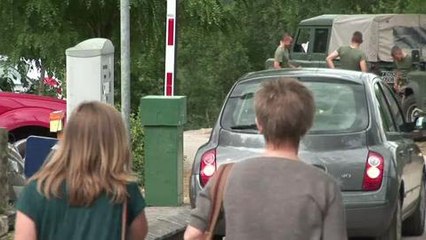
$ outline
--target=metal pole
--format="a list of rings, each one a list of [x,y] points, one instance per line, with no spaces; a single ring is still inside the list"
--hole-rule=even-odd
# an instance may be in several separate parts
[[[174,94],[175,95],[181,94],[178,91],[178,84],[176,76],[177,76],[177,65],[178,47],[178,25],[179,27],[178,21],[179,11],[178,13],[179,7],[178,9],[179,4],[179,0],[175,0],[175,45],[174,43],[175,51],[174,59],[175,57],[174,72],[174,73],[175,76],[173,84]]]
[[[130,5],[129,0],[120,0],[120,5],[121,19],[120,23],[121,29],[121,110],[130,138]]]

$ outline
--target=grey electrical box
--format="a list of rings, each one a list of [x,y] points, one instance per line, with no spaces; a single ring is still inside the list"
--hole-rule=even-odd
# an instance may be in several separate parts
[[[82,42],[73,47],[66,50],[66,72],[67,94],[67,115],[68,117],[76,106],[85,101],[99,101],[113,105],[114,103],[114,46],[110,40],[101,38],[94,38]]]

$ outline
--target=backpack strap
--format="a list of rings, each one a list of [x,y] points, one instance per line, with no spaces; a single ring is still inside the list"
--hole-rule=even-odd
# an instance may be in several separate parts
[[[127,220],[127,199],[123,202],[122,207],[121,225],[121,240],[126,240]]]
[[[211,200],[211,210],[210,217],[206,233],[205,232],[206,238],[204,239],[212,239],[217,222],[222,209],[224,192],[228,181],[229,174],[231,170],[234,163],[231,163],[220,166],[215,176],[216,176],[213,180],[214,182],[210,192]]]

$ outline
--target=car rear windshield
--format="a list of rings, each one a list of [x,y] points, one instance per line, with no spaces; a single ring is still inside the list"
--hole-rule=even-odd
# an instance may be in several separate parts
[[[367,128],[368,124],[368,112],[364,86],[360,84],[337,79],[321,78],[298,78],[302,83],[312,91],[314,97],[316,108],[314,123],[309,134],[322,133],[337,133],[358,132]],[[271,80],[274,78],[265,78],[255,80],[242,82],[235,87],[226,103],[221,119],[221,124],[224,129],[235,131],[245,131],[250,132],[257,131],[255,125],[254,96],[263,81]]]

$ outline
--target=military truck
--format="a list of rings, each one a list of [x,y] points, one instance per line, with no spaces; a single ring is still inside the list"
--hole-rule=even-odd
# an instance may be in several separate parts
[[[293,45],[290,51],[291,64],[303,67],[327,67],[325,60],[328,54],[334,51],[339,47],[350,44],[353,31],[359,31],[363,33],[363,43],[360,48],[366,53],[369,70],[379,76],[387,83],[393,85],[395,78],[395,67],[391,54],[391,48],[396,45],[400,47],[404,52],[412,56],[414,70],[407,73],[408,84],[400,92],[402,107],[408,122],[412,121],[426,110],[426,14],[363,14],[361,15],[322,15],[301,21],[295,34]],[[273,59],[268,59],[266,65],[268,69],[273,66]],[[334,64],[339,68],[339,60],[337,59]]]

